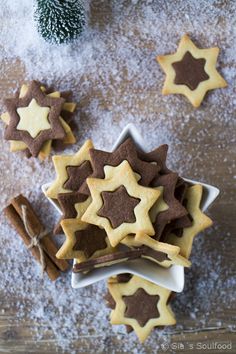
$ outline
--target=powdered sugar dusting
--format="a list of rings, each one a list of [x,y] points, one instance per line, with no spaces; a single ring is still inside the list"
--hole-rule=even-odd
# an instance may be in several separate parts
[[[83,351],[92,352],[96,346],[98,352],[113,351],[115,346],[117,352],[145,353],[147,348],[156,352],[162,342],[170,340],[172,334],[186,330],[210,326],[233,328],[233,319],[225,320],[222,314],[234,306],[236,285],[233,261],[229,263],[233,225],[230,215],[221,215],[224,204],[233,204],[235,198],[231,192],[235,174],[235,166],[233,162],[233,152],[236,102],[235,97],[235,42],[236,14],[234,2],[208,1],[203,0],[195,1],[140,1],[86,1],[87,26],[81,38],[70,45],[55,46],[44,42],[37,33],[33,20],[33,5],[31,0],[3,0],[0,12],[1,29],[0,38],[1,78],[8,78],[7,66],[13,70],[12,62],[19,59],[25,71],[25,79],[37,79],[50,84],[56,84],[61,90],[72,89],[79,108],[76,117],[79,126],[78,145],[71,148],[70,152],[76,150],[86,138],[91,137],[97,147],[110,149],[124,126],[128,123],[134,123],[146,139],[149,149],[166,142],[170,145],[169,165],[182,175],[218,185],[222,191],[221,198],[212,213],[217,221],[212,229],[200,236],[194,245],[191,269],[187,271],[185,291],[172,302],[179,324],[174,328],[154,331],[149,340],[142,347],[133,333],[126,337],[124,327],[110,327],[108,319],[109,311],[102,300],[105,290],[104,282],[79,290],[73,290],[70,286],[70,274],[64,275],[54,284],[45,277],[40,279],[40,270],[23,245],[20,239],[1,216],[1,286],[1,292],[7,297],[0,309],[3,314],[10,314],[13,307],[18,309],[16,318],[12,317],[11,322],[15,324],[28,319],[37,323],[37,331],[31,334],[38,340],[48,337],[56,340],[59,347],[73,349],[75,339],[81,338],[80,344]],[[209,95],[198,110],[194,110],[184,98],[179,96],[160,96],[164,75],[155,60],[155,55],[175,52],[181,35],[188,32],[199,47],[219,46],[221,50],[218,65],[220,71],[228,83],[228,88],[215,91]],[[10,197],[23,193],[31,199],[45,224],[52,228],[58,216],[41,194],[41,185],[53,179],[54,175],[51,160],[42,163],[34,159],[26,160],[22,155],[9,153],[8,144],[1,139],[1,165],[8,167],[2,171],[1,196],[1,207],[5,206]],[[12,78],[12,93],[17,88],[18,82]],[[217,163],[221,166],[221,174],[217,173]],[[211,315],[213,303],[215,316]],[[220,251],[216,244],[222,244]]]

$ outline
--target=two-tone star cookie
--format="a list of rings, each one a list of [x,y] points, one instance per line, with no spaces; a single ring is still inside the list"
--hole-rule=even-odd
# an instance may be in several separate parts
[[[140,240],[143,243],[141,247],[127,248],[123,250],[114,251],[114,253],[107,254],[75,264],[72,271],[76,273],[81,272],[87,272],[92,270],[96,268],[100,268],[141,258],[147,259],[165,268],[168,268],[172,265],[180,265],[184,267],[188,267],[191,265],[190,261],[185,258],[179,254],[180,248],[176,246],[164,244],[157,241],[153,239],[149,236],[145,235],[146,241],[144,237],[140,238]]]
[[[188,213],[185,207],[176,199],[175,194],[175,190],[178,179],[178,175],[175,173],[170,173],[158,177],[153,181],[152,185],[158,187],[162,186],[163,190],[163,198],[164,202],[168,205],[168,209],[162,211],[157,213],[153,223],[155,231],[155,238],[159,240],[166,225],[172,221],[187,215]]]
[[[92,172],[91,160],[89,152],[92,147],[93,149],[93,144],[91,140],[87,140],[77,153],[70,155],[56,155],[52,157],[52,158],[56,173],[56,178],[47,191],[46,194],[49,198],[57,199],[59,193],[68,193],[74,191],[78,191],[86,179]]]
[[[134,276],[126,282],[121,283],[112,281],[108,283],[108,289],[114,301],[113,308],[110,318],[111,320],[111,324],[117,325],[124,324],[132,327],[141,342],[145,341],[154,327],[161,326],[174,325],[176,322],[174,315],[168,303],[168,300],[171,294],[171,291],[148,281],[137,276]]]
[[[37,156],[42,160],[46,158],[50,153],[51,147],[56,141],[60,141],[64,144],[74,144],[75,138],[68,123],[65,121],[64,116],[72,115],[76,107],[74,103],[66,101],[58,91],[49,92],[39,82],[33,81],[28,85],[23,85],[18,93],[16,93],[15,98],[4,100],[8,111],[1,115],[1,118],[7,126],[5,132],[5,138],[10,141],[10,151],[25,151],[28,157],[32,156]]]
[[[156,240],[160,240],[164,229],[168,225],[174,220],[178,220],[184,216],[186,216],[188,213],[186,209],[175,196],[175,191],[177,183],[179,178],[176,173],[167,173],[169,174],[160,175],[152,181],[152,185],[157,187],[151,187],[161,192],[160,196],[150,210],[149,214],[154,227],[155,233],[154,237]],[[139,246],[139,242],[137,245],[137,239],[130,235],[126,237],[120,242],[130,247],[134,246]]]
[[[62,215],[59,221],[55,227],[54,230],[54,234],[58,234],[62,232],[62,229],[60,224],[62,220],[67,219],[77,218],[81,218],[87,208],[91,202],[91,198],[86,195],[82,194],[78,192],[69,192],[67,193],[62,193],[58,194],[57,199]]]
[[[135,250],[139,249],[143,251],[140,257],[143,258],[148,259],[162,266],[163,267],[167,268],[174,264],[181,265],[185,267],[189,267],[191,265],[189,261],[184,257],[180,253],[180,248],[181,247],[164,242],[158,241],[148,235],[138,232],[134,235],[129,235],[125,237],[122,241],[122,243],[131,249]]]
[[[154,235],[154,230],[149,215],[149,211],[160,195],[160,191],[139,185],[135,175],[127,161],[123,161],[120,165],[109,169],[109,177],[105,176],[105,179],[91,178],[87,178],[87,182],[92,198],[92,202],[82,217],[83,221],[102,227],[106,230],[111,244],[114,248],[127,234],[136,234],[136,232],[142,232],[149,235]],[[105,172],[106,175],[106,167]]]
[[[77,219],[66,219],[61,222],[61,225],[66,237],[65,241],[55,256],[60,259],[75,259],[79,262],[83,262],[89,259],[94,258],[108,254],[112,253],[114,251],[111,246],[105,230],[98,227],[94,225],[90,225]]]
[[[128,161],[132,169],[138,176],[139,185],[148,186],[152,180],[156,175],[160,168],[158,164],[151,164],[144,161],[138,157],[136,146],[131,138],[127,138],[114,152],[108,152],[95,149],[90,149],[91,162],[93,169],[92,178],[105,178],[104,167],[107,166],[115,167],[122,163],[124,160]],[[89,194],[89,190],[86,181],[82,187],[81,186],[80,192],[84,194]]]
[[[206,49],[200,49],[196,47],[187,34],[185,34],[181,40],[176,53],[170,55],[160,56],[156,57],[158,62],[167,76],[162,91],[163,95],[174,94],[181,94],[187,97],[194,107],[199,107],[207,92],[207,91],[219,88],[223,88],[227,86],[226,82],[216,69],[217,58],[219,53],[219,48],[217,47]]]
[[[177,237],[174,233],[170,233],[165,239],[165,243],[166,242],[170,244],[176,245],[180,248],[180,252],[185,258],[189,258],[191,253],[192,245],[195,236],[202,231],[212,225],[212,220],[206,215],[201,211],[200,205],[202,197],[203,189],[202,185],[194,185],[188,188],[185,196],[186,200],[186,208],[190,216],[192,221],[191,226],[183,229],[182,235],[178,236]]]
[[[54,139],[63,139],[65,136],[65,132],[59,119],[61,110],[65,100],[62,98],[53,98],[49,97],[40,89],[40,85],[33,80],[29,85],[27,92],[23,97],[16,97],[11,99],[7,99],[4,101],[10,118],[9,123],[6,128],[4,136],[6,140],[12,140],[21,141],[25,143],[33,156],[37,156],[42,146],[47,140]]]
[[[108,253],[108,254],[84,261],[75,264],[73,268],[73,272],[75,273],[84,272],[88,272],[94,269],[103,267],[110,266],[120,263],[122,263],[139,258],[142,256],[143,252],[141,249],[129,249],[131,250],[118,251],[114,251],[114,253]]]

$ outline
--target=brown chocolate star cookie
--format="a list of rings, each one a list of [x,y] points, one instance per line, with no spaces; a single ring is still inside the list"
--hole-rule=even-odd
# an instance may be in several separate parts
[[[62,212],[62,216],[57,224],[54,229],[54,234],[58,234],[62,232],[62,229],[60,224],[63,219],[66,219],[77,218],[81,217],[88,206],[91,202],[91,198],[78,192],[73,192],[69,193],[62,193],[58,194],[58,200],[60,208]]]
[[[171,170],[167,168],[166,163],[168,149],[168,145],[166,144],[162,144],[164,145],[161,145],[157,148],[152,151],[147,153],[140,150],[138,152],[138,157],[142,160],[147,162],[156,164],[159,168],[158,174],[154,177],[157,177],[159,173],[160,174],[167,174],[172,172]]]
[[[177,199],[182,205],[187,191],[187,189],[190,185],[189,183],[184,180],[180,177],[178,177],[174,194],[176,199]]]
[[[165,243],[170,233],[174,233],[176,236],[181,237],[183,233],[183,229],[191,226],[192,224],[192,219],[190,215],[188,214],[176,219],[171,221],[171,222],[166,225],[161,235],[160,241]],[[190,184],[179,177],[179,178],[176,185],[175,192],[174,194],[176,199],[186,208],[186,205],[187,201],[185,197],[187,190],[190,185]]]
[[[124,283],[108,282],[108,289],[115,303],[115,306],[111,313],[111,324],[123,324],[131,326],[138,336],[141,342],[143,343],[155,326],[172,325],[176,323],[173,313],[170,307],[167,303],[170,296],[171,291],[161,287],[137,276],[133,276],[128,282]]]
[[[70,131],[71,132],[67,131],[67,135],[63,140],[59,139],[54,139],[52,142],[52,146],[54,150],[54,151],[58,152],[64,150],[67,145],[70,144],[72,139],[76,142],[75,138],[73,139],[72,136],[75,131],[78,131],[78,126],[76,122],[73,118],[76,108],[76,104],[73,102],[72,97],[73,99],[72,91],[62,91],[64,92],[60,92],[60,97],[64,98],[66,102],[63,105],[61,113],[61,117],[68,128],[69,126]]]
[[[186,215],[182,217],[172,221],[168,224],[165,227],[161,235],[160,240],[162,242],[167,242],[168,238],[168,236],[172,233],[176,235],[174,236],[181,237],[183,234],[183,229],[186,228],[193,226],[192,225],[192,219],[190,215]]]
[[[46,95],[40,88],[40,84],[32,80],[28,87],[27,93],[21,98],[16,97],[12,99],[5,100],[5,104],[7,108],[7,111],[10,116],[10,120],[5,131],[5,139],[21,141],[25,143],[33,156],[37,156],[45,142],[52,139],[63,139],[65,136],[65,130],[64,130],[60,120],[60,113],[65,100],[62,98],[53,98]]]
[[[154,222],[155,235],[155,239],[160,239],[160,238],[165,226],[171,221],[181,217],[187,215],[188,213],[186,209],[175,197],[175,189],[178,178],[178,175],[175,173],[170,173],[156,178],[152,183],[155,187],[163,186],[163,198],[169,208],[168,209],[157,214],[156,219]]]
[[[132,295],[123,296],[123,300],[126,306],[126,309],[124,315],[127,318],[131,318],[136,319],[140,326],[144,327],[146,323],[151,319],[149,318],[156,318],[160,317],[160,314],[157,307],[157,303],[158,303],[160,298],[159,295],[151,295],[147,293],[144,289],[140,288]],[[137,306],[142,303],[145,308],[145,310],[138,312],[137,311]]]
[[[90,225],[83,222],[78,219],[66,219],[61,222],[61,225],[66,237],[66,239],[64,243],[59,250],[56,255],[57,258],[68,259],[77,259],[77,262],[84,262],[90,259],[108,254],[112,254],[114,251],[109,242],[106,232],[98,227],[94,225]]]
[[[94,173],[89,177],[94,178],[99,178],[101,179],[105,177],[104,168],[106,165],[114,167],[117,166],[125,160],[128,161],[133,171],[140,176],[139,183],[144,186],[148,186],[159,170],[159,166],[157,165],[150,164],[140,159],[137,154],[136,147],[132,139],[128,138],[113,152],[111,153],[95,149],[90,150],[91,161]],[[80,192],[85,194],[89,194],[89,190],[86,183],[81,187]]]
[[[68,190],[77,191],[78,191],[81,186],[88,176],[90,176],[92,172],[92,168],[90,162],[88,161],[84,161],[81,165],[77,166],[68,166],[66,167],[68,178],[68,180],[64,183],[63,187]]]

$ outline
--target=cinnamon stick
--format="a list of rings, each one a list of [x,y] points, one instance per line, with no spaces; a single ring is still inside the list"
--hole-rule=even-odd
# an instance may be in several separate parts
[[[32,230],[33,230],[35,234],[39,233],[42,230],[43,226],[40,221],[38,217],[32,207],[29,201],[22,194],[11,200],[11,203],[21,218],[22,218],[22,205],[26,205],[27,209],[27,214],[29,215],[28,220],[29,225]],[[41,244],[45,252],[55,265],[62,271],[66,271],[69,267],[69,263],[65,260],[61,259],[57,259],[56,256],[55,256],[58,250],[55,244],[48,234],[41,240]]]
[[[22,221],[16,211],[12,205],[8,205],[4,210],[4,212],[6,216],[14,227],[24,242],[26,246],[30,245],[31,240],[26,231],[25,230],[24,225]],[[56,267],[47,256],[46,254],[45,257],[46,266],[45,270],[49,277],[52,281],[56,280],[59,277],[60,273],[58,269]],[[40,262],[40,255],[39,251],[37,247],[32,247],[30,250],[35,259],[39,262]]]
[[[22,205],[26,207],[26,210],[28,231],[31,230],[33,235],[39,235],[44,229],[44,228],[36,214],[33,209],[30,203],[23,195],[19,195],[19,196],[11,200],[11,204],[4,209],[4,213],[16,230],[24,242],[27,247],[31,244],[32,240],[26,229],[23,219]],[[40,246],[44,252],[44,258],[46,266],[45,270],[51,280],[56,280],[60,274],[60,270],[63,271],[67,270],[70,264],[65,260],[61,260],[57,259],[55,255],[58,250],[56,246],[48,234],[40,240]],[[40,251],[37,245],[29,249],[32,254],[39,263],[41,260]]]

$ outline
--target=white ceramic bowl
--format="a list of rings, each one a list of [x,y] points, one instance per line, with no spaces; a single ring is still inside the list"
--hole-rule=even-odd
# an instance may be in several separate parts
[[[129,273],[137,275],[146,279],[152,282],[176,292],[182,292],[184,285],[184,267],[178,265],[174,265],[169,268],[164,268],[146,259],[135,259],[137,260],[126,261],[122,263],[98,269],[95,269],[86,274],[80,273],[72,273],[72,288],[79,288],[87,286],[96,282],[107,278],[113,275],[124,273]],[[112,151],[116,149],[126,138],[131,137],[140,149],[147,151],[145,147],[145,143],[141,135],[133,124],[128,124],[122,132],[114,145]],[[213,186],[203,183],[185,178],[190,184],[201,184],[203,187],[203,195],[201,203],[201,208],[203,212],[210,206],[219,194],[219,189]],[[50,198],[47,197],[50,202],[58,211],[61,214],[58,204]],[[47,183],[42,186],[42,190],[45,194],[51,183]]]

